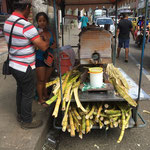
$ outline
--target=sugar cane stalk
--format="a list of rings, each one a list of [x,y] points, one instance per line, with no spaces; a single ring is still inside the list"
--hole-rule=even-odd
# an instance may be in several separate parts
[[[57,98],[59,96],[55,95],[51,98],[51,99],[46,101],[47,104],[49,105],[53,103]]]
[[[93,115],[95,109],[95,105],[93,105],[91,111],[87,114],[85,118],[88,119]]]
[[[82,133],[85,134],[86,128],[86,123],[85,114],[82,118]]]
[[[75,129],[73,119],[70,111],[69,113],[69,118],[70,122],[71,132],[70,133],[71,137],[74,137],[75,135]]]
[[[100,116],[100,114],[102,110],[102,104],[101,104],[98,110],[97,115],[95,118],[95,120],[97,123]]]
[[[89,133],[91,129],[90,126],[90,122],[88,118],[86,121],[86,133]]]

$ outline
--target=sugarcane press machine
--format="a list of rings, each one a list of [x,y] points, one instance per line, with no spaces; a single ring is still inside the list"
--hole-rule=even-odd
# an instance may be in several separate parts
[[[108,31],[102,28],[92,27],[90,29],[90,27],[86,29],[88,30],[82,31],[79,35],[79,55],[80,63],[81,65],[96,64],[107,64],[112,62],[112,41],[113,37],[111,33]]]

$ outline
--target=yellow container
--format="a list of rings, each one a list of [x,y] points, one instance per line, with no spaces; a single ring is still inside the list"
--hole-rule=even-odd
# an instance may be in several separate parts
[[[89,72],[92,73],[99,73],[103,72],[103,68],[99,67],[91,67],[90,69],[89,67]]]

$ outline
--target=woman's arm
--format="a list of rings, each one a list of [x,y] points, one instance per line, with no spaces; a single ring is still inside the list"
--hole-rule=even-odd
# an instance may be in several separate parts
[[[34,45],[43,51],[47,50],[49,46],[49,41],[43,41],[41,37],[36,38],[34,41],[32,41]]]

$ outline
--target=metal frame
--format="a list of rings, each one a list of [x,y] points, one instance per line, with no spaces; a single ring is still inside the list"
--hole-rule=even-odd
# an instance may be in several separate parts
[[[135,120],[135,124],[137,127],[137,117],[139,117],[142,121],[144,125],[139,125],[139,127],[142,127],[146,125],[146,122],[138,112],[139,103],[140,97],[140,93],[141,85],[142,75],[143,59],[144,55],[145,43],[146,25],[147,19],[148,1],[149,0],[146,0],[145,15],[144,33],[143,40],[142,50],[141,57],[140,75],[139,84],[138,96],[137,103],[138,104],[137,107],[133,113],[133,115]],[[57,22],[56,4],[56,0],[53,0],[54,11],[55,21],[56,33],[57,47],[59,47],[58,33]],[[61,95],[61,99],[63,99],[62,91],[61,76],[60,57],[59,59],[59,50],[57,50],[57,54],[59,62],[59,69],[60,75],[59,73],[60,79]],[[113,63],[115,66],[116,56],[116,51],[117,47],[116,43],[117,39],[116,39],[117,37],[115,36],[115,45],[113,51]],[[118,0],[116,0],[115,3],[115,8],[116,20],[115,31],[117,34],[117,8]],[[62,31],[62,45],[64,45],[64,39],[63,34],[64,34],[63,30]],[[64,1],[63,0],[63,4],[61,8],[62,9],[66,8],[65,7]],[[62,29],[63,29],[63,23],[62,24]],[[63,16],[62,17],[63,19]],[[57,127],[56,128],[57,130]]]
[[[139,79],[139,87],[138,92],[137,107],[135,112],[136,114],[135,118],[136,124],[137,127],[137,123],[138,111],[140,97],[140,92],[141,86],[142,76],[143,62],[144,55],[145,45],[146,31],[146,26],[148,11],[148,0],[146,0],[145,7],[145,18],[144,29],[143,42],[141,56],[140,72]]]
[[[138,117],[139,117],[142,122],[142,124],[136,125],[136,126],[136,127],[140,127],[141,128],[146,126],[147,124],[147,123],[143,118],[139,112],[137,112]],[[56,120],[58,119],[54,118],[53,125],[54,128],[58,130],[62,130],[62,126],[57,126],[56,124]],[[100,129],[99,126],[93,126],[92,129]],[[134,126],[129,126],[128,129],[130,128],[134,128],[135,126],[133,125]],[[136,124],[135,120],[134,119],[132,115],[132,118],[135,123]],[[134,108],[132,111],[134,115]],[[102,129],[104,129],[103,127]]]

